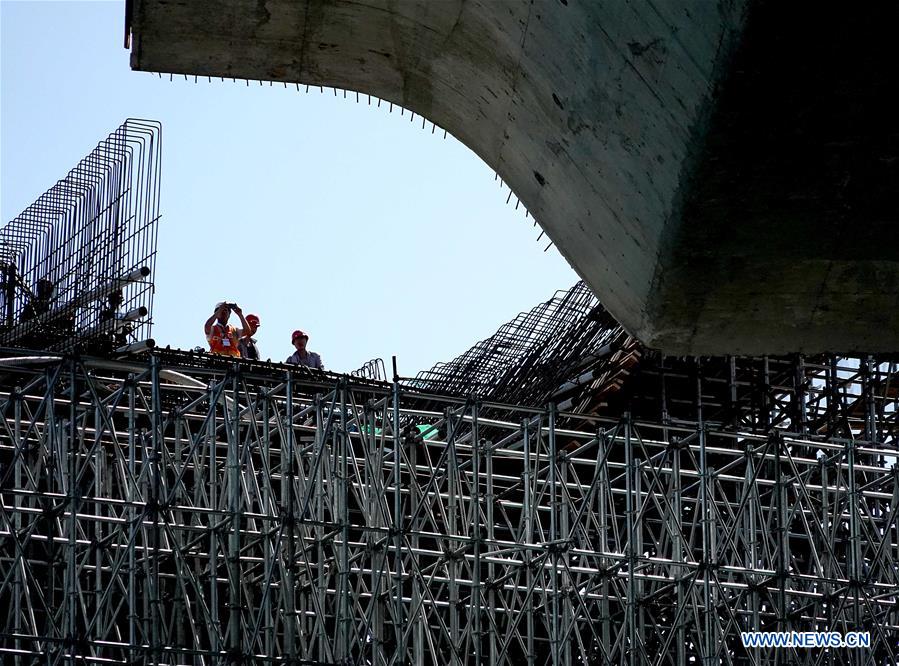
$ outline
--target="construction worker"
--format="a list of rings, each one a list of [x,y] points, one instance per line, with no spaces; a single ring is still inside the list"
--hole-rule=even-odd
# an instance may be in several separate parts
[[[240,357],[239,344],[239,339],[252,336],[252,329],[244,316],[240,307],[236,303],[220,302],[216,304],[214,312],[205,323],[204,328],[211,353]],[[240,319],[243,328],[238,329],[228,324],[231,311],[236,313]]]
[[[241,357],[250,360],[260,360],[259,351],[256,343],[256,339],[252,337],[242,337],[238,343],[238,347]],[[250,336],[255,335],[260,325],[260,321],[258,316],[254,314],[247,314],[246,321],[249,325],[251,329]]]
[[[36,317],[49,311],[52,298],[55,290],[55,286],[53,282],[47,279],[41,279],[37,281],[36,296],[25,305],[21,315],[21,321],[28,321]]]
[[[320,355],[306,350],[306,346],[309,336],[301,330],[295,330],[292,334],[291,340],[296,350],[286,361],[286,363],[300,365],[321,370],[324,370],[323,364]]]

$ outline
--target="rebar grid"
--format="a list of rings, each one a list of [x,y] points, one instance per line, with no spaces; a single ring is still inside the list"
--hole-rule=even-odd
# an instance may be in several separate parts
[[[762,412],[744,409],[735,424],[706,420],[702,396],[721,393],[714,377],[684,373],[694,386],[693,419],[624,414],[597,416],[489,403],[474,398],[437,398],[402,386],[270,365],[158,352],[143,360],[117,362],[95,358],[19,359],[3,366],[0,488],[0,604],[10,610],[0,624],[0,650],[4,663],[234,663],[745,664],[895,664],[899,634],[897,563],[899,558],[896,401],[883,381],[894,366],[849,359],[812,367],[793,360],[793,384],[768,387],[776,400]],[[873,641],[870,650],[744,650],[740,630],[775,630],[869,630]],[[737,378],[775,361],[732,359],[735,379],[724,392],[755,392]],[[682,379],[661,361],[645,371],[663,394]],[[419,425],[430,425],[438,436],[423,438]],[[868,409],[852,417],[859,397]]]
[[[499,402],[518,404],[543,404],[555,390],[566,390],[560,384],[565,380],[581,377],[578,387],[588,382],[587,373],[601,362],[608,363],[610,356],[615,356],[616,366],[629,367],[624,361],[635,346],[633,341],[605,310],[582,280],[566,291],[559,291],[550,299],[519,315],[499,328],[496,332],[450,362],[437,364],[431,369],[419,373],[411,385],[424,391],[457,394],[476,393]]]
[[[159,217],[159,184],[161,126],[155,121],[128,119],[73,168],[68,174],[0,230],[0,345],[71,351],[76,346],[103,351],[150,337],[157,221]]]

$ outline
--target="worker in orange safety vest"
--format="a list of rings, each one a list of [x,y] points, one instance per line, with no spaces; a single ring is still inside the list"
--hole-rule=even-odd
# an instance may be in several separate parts
[[[204,329],[211,353],[240,357],[239,340],[252,335],[253,329],[245,318],[240,307],[236,303],[220,302],[216,304],[214,312],[205,323]],[[232,311],[236,313],[241,320],[242,328],[238,329],[228,324],[229,317]]]

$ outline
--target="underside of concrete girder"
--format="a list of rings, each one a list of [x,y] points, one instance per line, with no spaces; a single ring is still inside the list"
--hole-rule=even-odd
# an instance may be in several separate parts
[[[287,0],[166,2],[162,0],[131,0],[132,68],[140,70],[326,85],[367,93],[403,106],[445,128],[472,149],[510,185],[564,255],[621,323],[647,345],[675,354],[737,354],[836,351],[893,351],[899,347],[899,208],[895,197],[899,174],[899,134],[893,125],[891,29],[898,14],[894,6],[856,10],[749,0],[694,1],[650,3],[551,1],[403,0],[294,2]]]

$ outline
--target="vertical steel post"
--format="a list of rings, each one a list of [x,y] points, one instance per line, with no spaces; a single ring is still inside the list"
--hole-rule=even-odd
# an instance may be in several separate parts
[[[597,490],[598,548],[600,555],[599,562],[601,579],[600,586],[600,633],[604,655],[610,655],[613,649],[611,619],[611,607],[609,599],[610,587],[610,577],[609,570],[612,560],[605,555],[609,552],[609,531],[607,502],[611,495],[609,475],[609,453],[612,443],[609,436],[605,433],[597,433],[597,440],[598,451]]]
[[[703,663],[712,666],[716,663],[717,642],[715,633],[714,606],[712,595],[712,579],[714,563],[714,551],[712,542],[711,523],[710,473],[708,464],[706,446],[706,428],[700,417],[698,434],[699,440],[700,488],[700,500],[702,543],[703,607],[703,644]]]
[[[865,356],[859,361],[865,412],[864,427],[864,439],[869,445],[874,447],[878,446],[876,407],[874,392],[875,384],[872,377],[875,373],[875,366],[871,356]]]
[[[848,488],[847,505],[849,516],[849,551],[848,555],[849,585],[852,604],[853,623],[855,627],[860,629],[862,625],[861,611],[864,600],[860,597],[865,594],[861,589],[864,582],[864,563],[862,557],[862,538],[858,502],[858,490],[856,474],[856,442],[850,439],[845,446],[845,454],[847,461],[847,482]],[[861,650],[853,650],[852,661],[858,666],[864,663],[864,657]]]
[[[686,603],[686,576],[685,557],[689,546],[685,541],[681,528],[681,523],[683,519],[683,489],[681,469],[682,447],[680,440],[671,443],[672,471],[670,528],[672,539],[672,577],[676,581],[675,585],[676,593],[675,598],[676,602],[675,619],[677,612],[684,608]],[[677,666],[687,666],[687,649],[686,622],[682,619],[678,619],[676,625],[671,629],[676,633],[675,644]]]
[[[776,614],[778,631],[789,631],[791,627],[788,616],[787,587],[787,579],[789,575],[789,536],[788,511],[785,474],[782,463],[782,449],[780,435],[770,430],[769,435],[775,448],[774,472],[775,476],[775,505],[777,513],[777,552],[776,557],[777,563],[778,593]],[[781,651],[774,651],[775,664],[784,663]]]
[[[94,522],[92,537],[95,544],[104,543],[104,524],[103,519],[106,513],[104,504],[101,498],[109,497],[105,484],[107,472],[105,462],[105,450],[100,446],[95,446],[93,455],[94,473],[91,510],[97,518]],[[97,546],[94,553],[93,621],[100,627],[105,627],[108,612],[107,608],[102,607],[100,600],[103,593],[104,570],[102,550]],[[95,444],[101,439],[104,428],[101,408],[99,404],[94,404],[93,409],[95,428]]]
[[[174,608],[175,642],[178,647],[187,647],[185,628],[185,624],[188,620],[187,615],[187,599],[184,592],[184,587],[181,583],[186,575],[185,566],[181,558],[176,558],[174,564],[176,571],[177,580],[174,586]],[[186,476],[188,461],[185,457],[184,448],[184,430],[182,414],[175,412],[174,425],[174,451],[173,456],[176,473],[180,464],[182,476]],[[183,512],[176,509],[172,513],[174,524],[173,532],[177,537],[183,534],[183,530],[177,529],[185,527],[183,516]],[[176,506],[186,504],[189,499],[184,492],[182,486],[176,489],[171,498]],[[173,549],[182,549],[185,544],[176,540],[172,545]],[[185,482],[182,478],[181,485]]]
[[[136,379],[133,374],[129,374],[126,381],[128,397],[128,477],[126,481],[126,500],[128,508],[128,522],[130,534],[127,546],[128,552],[128,588],[129,650],[129,657],[132,663],[136,663],[138,659],[137,625],[139,617],[138,612],[138,596],[136,572],[137,567],[136,550],[137,537],[141,529],[137,505],[139,498],[137,490],[136,457],[136,445],[135,441],[136,431],[136,399],[135,395]]]
[[[209,629],[211,648],[214,653],[218,653],[223,649],[219,639],[221,630],[218,585],[219,528],[218,524],[221,520],[220,514],[216,510],[210,514],[209,545],[209,568],[208,568],[210,592],[209,596],[212,625]],[[216,446],[217,437],[216,416],[219,399],[225,405],[225,396],[224,391],[217,391],[214,382],[210,384],[209,415],[206,434],[207,440],[208,462],[206,467],[209,503],[211,509],[218,509],[218,464]]]
[[[485,457],[485,499],[484,503],[488,552],[495,551],[496,545],[494,507],[495,498],[493,472],[493,451],[492,442],[486,441],[483,450]],[[486,611],[491,614],[497,607],[497,593],[495,581],[496,567],[491,557],[488,561],[487,570],[489,587],[487,593]],[[497,666],[499,657],[496,630],[497,618],[493,617],[488,623],[489,661],[490,666]]]
[[[339,400],[339,431],[335,440],[336,496],[338,507],[336,519],[338,523],[341,543],[338,553],[337,610],[336,616],[337,634],[335,657],[339,663],[350,660],[350,640],[352,620],[350,616],[349,545],[348,469],[349,445],[346,420],[347,400],[347,389],[346,380],[341,380],[339,388],[340,402]]]
[[[551,608],[550,627],[551,657],[553,666],[559,666],[561,662],[560,655],[561,634],[560,629],[560,603],[559,570],[560,562],[559,553],[558,504],[558,452],[556,446],[555,428],[556,424],[556,407],[555,403],[550,403],[548,410],[548,420],[549,424],[548,433],[550,489],[550,549],[551,555]]]
[[[244,650],[241,617],[242,600],[241,596],[240,573],[241,529],[242,524],[240,507],[242,493],[240,459],[240,379],[238,367],[234,364],[232,378],[232,412],[226,428],[227,444],[227,452],[228,516],[230,524],[227,557],[229,606],[228,623],[228,643],[229,659],[238,663],[243,659]]]
[[[151,432],[149,440],[150,450],[148,457],[145,446],[144,454],[148,459],[150,491],[149,503],[152,508],[151,550],[146,550],[150,560],[147,569],[149,573],[147,584],[150,607],[150,651],[154,662],[158,664],[161,658],[162,642],[161,638],[162,625],[162,611],[159,587],[160,583],[159,556],[160,546],[160,529],[159,525],[162,497],[162,485],[159,466],[162,454],[163,439],[161,435],[162,424],[160,411],[161,407],[159,367],[159,358],[154,354],[150,360],[151,405],[150,414],[150,424]]]
[[[458,559],[460,555],[457,551],[457,536],[459,532],[457,517],[459,488],[458,475],[458,458],[456,450],[456,425],[451,407],[446,409],[446,418],[448,438],[447,445],[448,449],[445,461],[447,484],[448,535],[445,555],[448,571],[449,616],[451,649],[450,662],[453,666],[463,663],[460,654],[461,647],[459,610],[460,600]]]
[[[631,429],[631,417],[629,412],[624,412],[623,421],[625,432],[625,503],[626,535],[627,589],[625,624],[627,663],[631,666],[635,666],[637,662],[637,632],[636,619],[637,591],[635,581],[635,568],[637,560],[635,549],[635,492],[634,481],[636,474]]]
[[[280,467],[281,475],[281,505],[280,509],[282,524],[282,558],[284,575],[282,580],[281,599],[283,606],[283,653],[287,662],[291,662],[297,658],[296,639],[295,632],[297,621],[297,612],[295,604],[296,586],[294,576],[297,539],[296,530],[297,520],[306,518],[297,514],[298,506],[294,491],[294,478],[296,463],[293,416],[294,384],[292,371],[286,371],[284,421],[283,431],[286,436],[282,438]],[[322,445],[318,436],[320,425],[320,414],[317,413],[316,447]],[[323,560],[319,551],[319,564]]]
[[[316,467],[311,471],[315,476],[314,494],[315,502],[313,529],[316,557],[316,579],[315,592],[317,596],[320,613],[316,613],[315,621],[317,629],[315,639],[316,649],[314,653],[319,661],[330,661],[330,647],[327,642],[326,617],[321,617],[321,613],[326,615],[328,606],[327,583],[325,573],[326,561],[324,543],[326,531],[324,525],[326,518],[326,488],[324,480],[325,471],[328,466],[328,445],[322,394],[316,393],[314,399],[316,418],[315,448],[313,454]]]
[[[759,489],[752,444],[750,440],[745,443],[746,449],[746,463],[745,480],[747,487],[746,491],[749,495],[747,515],[747,532],[748,546],[746,550],[747,560],[745,564],[748,571],[752,572],[759,568],[759,554],[758,550],[761,537],[757,524],[757,508],[759,504]],[[762,631],[759,587],[760,577],[756,574],[750,573],[751,589],[749,593],[749,607],[751,622],[749,629],[753,631]],[[757,647],[752,649],[751,655],[758,664],[760,658],[760,649]]]
[[[799,433],[805,438],[808,434],[808,407],[807,402],[808,398],[806,372],[804,357],[800,354],[797,358],[795,383],[797,416]]]
[[[276,624],[272,600],[274,586],[273,582],[276,560],[280,555],[277,551],[279,534],[283,540],[285,526],[282,521],[274,530],[275,523],[265,524],[267,534],[263,542],[264,554],[264,572],[266,587],[262,592],[263,596],[259,611],[264,632],[263,643],[265,654],[275,655]],[[273,399],[270,390],[261,395],[261,413],[262,439],[260,443],[260,450],[262,469],[267,475],[262,487],[262,504],[264,513],[277,512],[278,508],[272,495],[273,475],[271,448],[271,421],[273,413],[277,415],[277,409],[273,407]]]
[[[704,422],[702,384],[703,375],[701,361],[696,359],[696,387],[697,431],[699,442],[699,493],[700,491],[699,504],[702,547],[701,570],[703,578],[703,606],[702,613],[703,621],[702,654],[703,664],[710,666],[715,664],[718,645],[715,634],[715,624],[711,581],[714,563],[714,552],[712,541],[710,517],[711,511],[711,483],[706,449],[707,427]]]
[[[644,527],[641,516],[643,510],[642,467],[643,461],[636,455],[633,460],[634,486],[634,500],[633,523],[634,537],[635,541],[633,550],[634,556],[634,595],[635,635],[641,642],[646,635],[645,628],[645,614],[642,603],[644,596],[644,585],[641,579],[636,577],[636,570],[644,553],[644,541],[643,537]]]
[[[79,577],[77,571],[76,535],[77,529],[78,497],[79,490],[78,483],[79,432],[77,426],[78,380],[75,358],[70,360],[70,390],[69,415],[66,434],[67,444],[65,448],[67,456],[65,478],[68,511],[66,563],[67,567],[66,584],[66,645],[69,655],[69,663],[75,664],[78,656],[77,637],[77,617],[79,589]]]
[[[394,631],[396,646],[396,665],[406,664],[407,654],[404,633],[405,621],[404,592],[403,536],[405,532],[402,498],[401,457],[404,444],[400,429],[400,403],[401,397],[399,380],[395,372],[391,390],[392,400],[391,414],[393,441],[393,470],[394,492],[392,535],[393,539],[394,577],[393,585],[394,613]],[[414,491],[416,485],[416,473],[413,456],[413,463],[409,473],[409,489],[410,515],[416,515],[416,507],[412,506]],[[422,650],[423,646],[419,643],[421,639],[420,632],[413,639],[416,650]],[[412,584],[418,590],[417,581]]]
[[[370,623],[367,637],[363,637],[363,646],[365,639],[370,638],[371,644],[371,664],[379,665],[385,662],[384,635],[386,619],[384,609],[384,579],[389,573],[386,557],[391,547],[390,540],[384,536],[383,529],[386,525],[380,503],[387,501],[383,480],[383,452],[378,445],[379,437],[376,430],[376,421],[370,403],[365,403],[361,423],[356,412],[359,435],[362,443],[361,449],[365,457],[364,474],[360,491],[364,498],[366,515],[361,518],[362,524],[370,528],[364,534],[367,554],[371,562],[369,581],[371,597],[371,606],[368,619]],[[359,652],[364,655],[364,649]]]
[[[21,666],[23,658],[20,652],[23,648],[20,636],[24,633],[23,612],[23,601],[27,595],[26,584],[26,574],[24,553],[20,545],[16,550],[12,565],[14,567],[13,610],[14,615],[13,630],[17,636],[14,642],[15,656],[15,666]],[[24,469],[27,444],[22,435],[22,405],[23,397],[21,387],[17,385],[10,397],[13,401],[14,421],[13,431],[15,452],[14,479],[14,486],[16,490],[24,488]],[[21,494],[17,492],[14,496],[13,503],[14,517],[13,526],[15,533],[13,538],[17,541],[22,531],[22,517],[23,499]]]
[[[414,574],[414,568],[411,577],[411,609],[418,609],[416,615],[403,615],[402,597],[399,601],[399,611],[396,617],[415,624],[412,634],[412,664],[424,664],[426,645],[425,633],[428,629],[421,603],[424,595],[420,578]],[[420,529],[419,504],[423,499],[417,473],[418,455],[418,447],[409,447],[409,513],[413,518],[408,528],[414,558],[421,544],[419,533]],[[399,581],[403,572],[400,545],[400,535],[397,533],[396,562],[395,567]],[[397,660],[397,666],[406,663],[405,659],[407,647],[404,642],[399,642],[397,652],[402,661]],[[428,461],[429,455],[424,440],[422,446],[422,456]],[[402,585],[398,588],[402,593]]]
[[[480,508],[481,452],[482,444],[479,439],[478,420],[478,400],[472,395],[471,417],[472,421],[472,473],[471,498],[471,534],[473,553],[473,559],[472,580],[469,597],[469,610],[471,614],[472,634],[472,640],[474,651],[474,666],[482,666],[481,591],[481,553],[482,541]]]
[[[532,547],[534,543],[534,523],[535,513],[532,486],[535,481],[533,480],[529,424],[528,419],[523,419],[522,424],[524,469],[522,474],[523,486],[523,499],[524,541],[526,548],[524,556],[526,569],[526,590],[532,590],[534,583],[534,559]],[[527,666],[535,666],[536,656],[534,642],[535,634],[534,601],[535,594],[530,594],[526,601],[527,606],[525,610],[526,618]]]
[[[563,666],[571,666],[572,652],[572,643],[576,625],[576,612],[571,595],[576,594],[571,576],[569,567],[571,542],[570,517],[570,501],[568,489],[568,476],[570,466],[565,452],[558,450],[558,444],[556,444],[558,464],[557,468],[560,483],[559,506],[559,545],[561,572],[560,590],[562,611],[560,621],[560,659]]]

